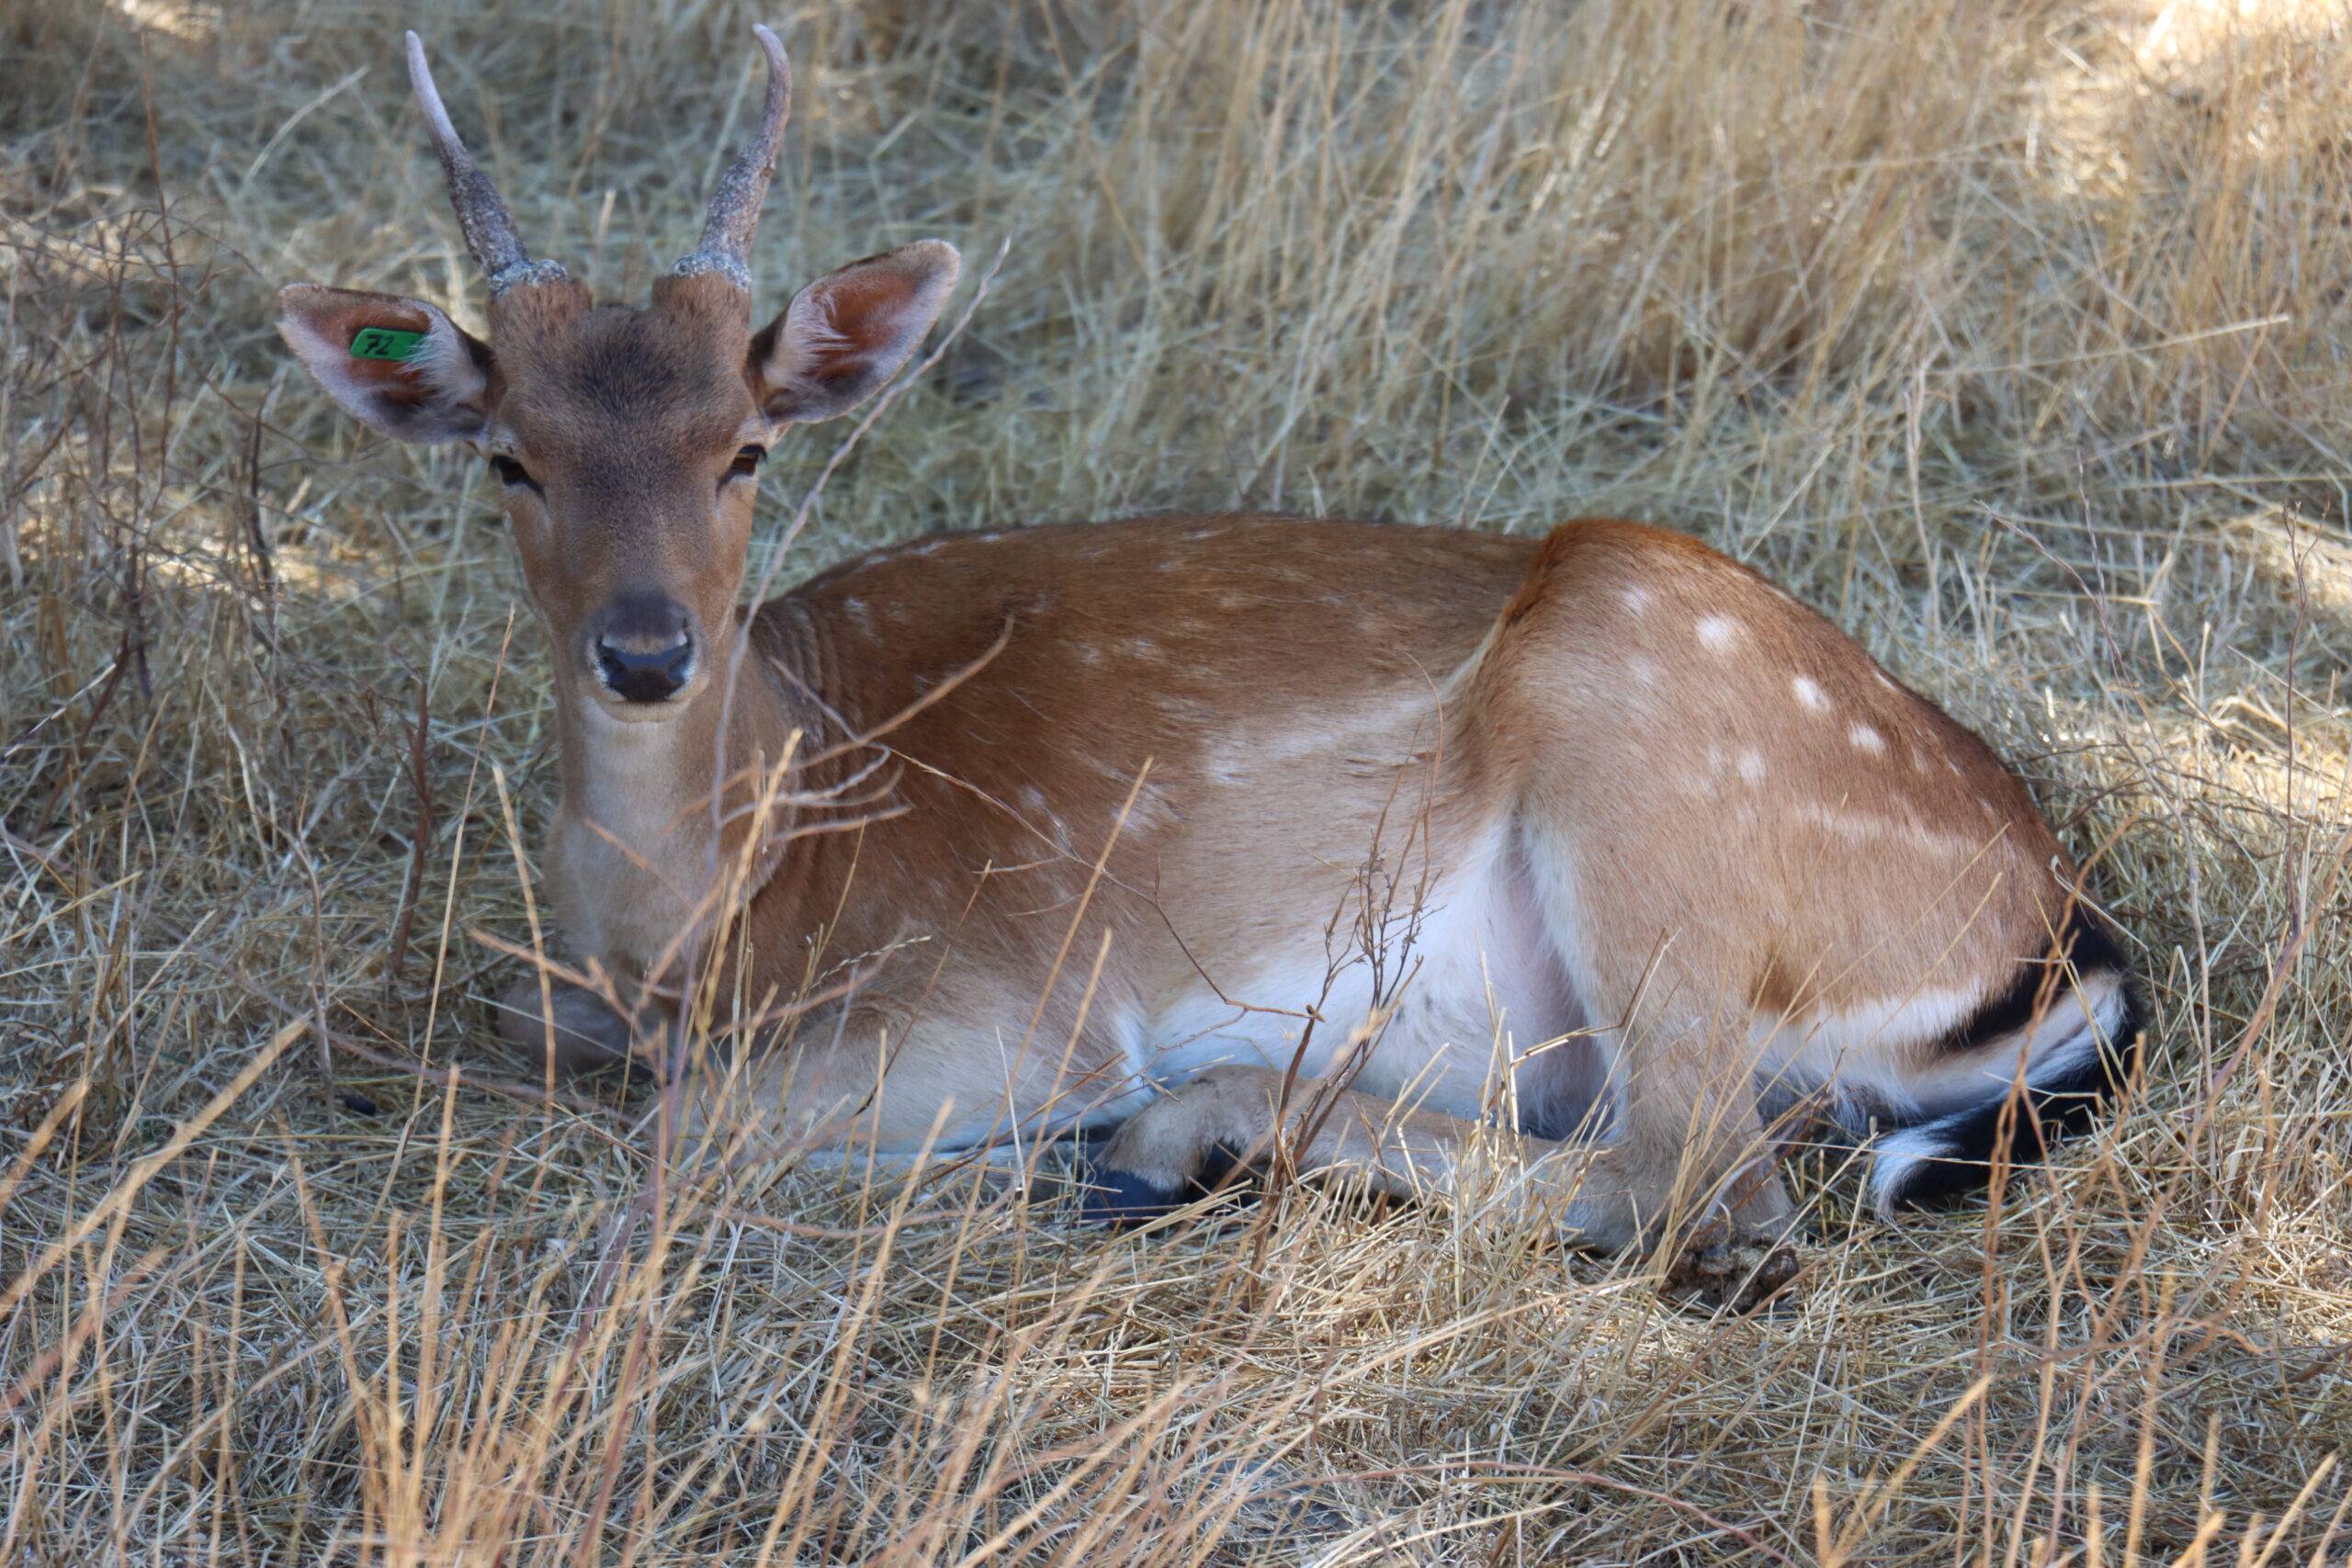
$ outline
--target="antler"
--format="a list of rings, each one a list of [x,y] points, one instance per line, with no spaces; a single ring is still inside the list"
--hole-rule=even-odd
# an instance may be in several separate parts
[[[490,178],[474,164],[453,124],[435,86],[418,34],[406,33],[408,64],[414,93],[424,114],[447,182],[451,202],[468,247],[486,274],[493,297],[514,287],[569,280],[569,274],[558,262],[532,260],[524,246],[509,211]]]
[[[674,271],[681,276],[717,271],[748,294],[752,286],[747,255],[781,144],[791,99],[791,70],[777,34],[762,24],[752,29],[769,62],[769,77],[761,123],[741,152],[721,175],[710,201],[699,248],[677,263]]]

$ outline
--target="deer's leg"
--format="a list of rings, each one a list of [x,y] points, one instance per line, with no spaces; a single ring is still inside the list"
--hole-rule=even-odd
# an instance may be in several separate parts
[[[1559,795],[1584,775],[1563,765],[1548,769],[1519,844],[1531,890],[1557,958],[1591,1017],[1619,1021],[1595,1042],[1606,1063],[1614,1126],[1601,1163],[1623,1208],[1585,1238],[1597,1247],[1639,1244],[1666,1256],[1668,1291],[1745,1304],[1784,1283],[1797,1267],[1788,1238],[1797,1219],[1758,1112],[1753,1012],[1745,990],[1758,965],[1741,928],[1762,922],[1751,910],[1724,908],[1720,889],[1700,885],[1715,862],[1669,854],[1630,856],[1617,847],[1641,840],[1642,821],[1604,819],[1600,807],[1613,796]],[[1543,824],[1585,823],[1574,833]]]
[[[1799,1267],[1792,1238],[1798,1219],[1760,1117],[1746,1032],[1673,1008],[1670,996],[1647,1021],[1638,1019],[1609,1043],[1611,1081],[1617,1101],[1618,1135],[1604,1156],[1626,1198],[1629,1222],[1640,1240],[1667,1256],[1664,1283],[1668,1292],[1746,1310],[1785,1285]]]
[[[1485,1128],[1441,1112],[1413,1110],[1369,1094],[1300,1078],[1283,1105],[1283,1073],[1264,1067],[1234,1066],[1213,1068],[1151,1102],[1125,1123],[1098,1157],[1090,1217],[1108,1224],[1145,1218],[1182,1205],[1214,1154],[1223,1148],[1250,1162],[1269,1157],[1278,1132],[1301,1174],[1356,1176],[1385,1195],[1453,1201],[1468,1196],[1494,1195],[1512,1213],[1552,1212],[1570,1230],[1612,1235],[1622,1227],[1624,1204],[1596,1169],[1598,1150]],[[1496,1157],[1515,1145],[1524,1161]]]
[[[729,1160],[785,1157],[796,1165],[898,1168],[955,1153],[975,1158],[992,1145],[1015,1146],[1024,1157],[1044,1139],[1102,1115],[1106,1103],[1133,1097],[1122,1059],[1090,1042],[1043,1031],[1024,1047],[975,1050],[985,1020],[1011,1016],[1012,1004],[998,996],[972,1001],[933,995],[931,1013],[915,1019],[883,998],[855,1006],[845,1017],[802,1018],[790,1037],[738,1053],[690,1050],[680,1077],[677,1126],[685,1143]]]
[[[1216,1068],[1150,1104],[1124,1125],[1098,1159],[1090,1217],[1112,1224],[1145,1218],[1183,1204],[1212,1154],[1222,1147],[1255,1160],[1266,1157],[1279,1134],[1302,1174],[1353,1176],[1388,1195],[1449,1201],[1491,1195],[1509,1214],[1546,1214],[1582,1245],[1607,1251],[1645,1240],[1671,1247],[1666,1288],[1706,1304],[1748,1309],[1781,1289],[1796,1272],[1796,1257],[1785,1239],[1795,1215],[1770,1155],[1747,1139],[1749,1158],[1700,1188],[1661,1147],[1655,1124],[1678,1099],[1685,1127],[1703,1103],[1635,1069],[1629,1087],[1649,1089],[1654,1116],[1646,1132],[1637,1111],[1620,1143],[1595,1146],[1517,1138],[1523,1160],[1498,1160],[1509,1136],[1441,1113],[1415,1111],[1356,1091],[1333,1092],[1311,1079],[1295,1083],[1283,1106],[1283,1073],[1256,1066]],[[1728,1137],[1693,1142],[1701,1150],[1732,1146]],[[1752,1097],[1744,1114],[1756,1134]]]

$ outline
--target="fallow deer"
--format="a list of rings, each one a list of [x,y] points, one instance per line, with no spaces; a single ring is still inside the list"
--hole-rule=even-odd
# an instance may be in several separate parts
[[[1982,742],[1786,592],[1692,539],[1618,521],[1571,521],[1541,538],[1246,513],[934,535],[851,558],[765,604],[740,608],[760,461],[790,427],[849,412],[906,365],[956,282],[957,252],[930,240],[854,263],[808,285],[755,330],[747,256],[789,107],[789,67],[773,32],[756,29],[770,72],[762,121],[712,197],[700,247],[653,284],[650,309],[600,304],[557,263],[530,258],[497,191],[458,138],[413,32],[408,62],[467,244],[489,276],[486,342],[424,300],[299,284],[283,291],[283,336],[337,404],[396,440],[472,444],[494,468],[553,662],[563,794],[543,868],[562,938],[629,1012],[685,994],[723,998],[717,1033],[734,1042],[677,1085],[690,1128],[902,1156],[1122,1124],[1098,1160],[1102,1213],[1116,1220],[1178,1205],[1216,1146],[1404,1194],[1495,1192],[1594,1248],[1667,1244],[1672,1278],[1745,1304],[1790,1277],[1792,1206],[1771,1137],[1804,1107],[1873,1147],[1867,1194],[1883,1212],[1968,1190],[2094,1116],[2136,1060],[2139,1010],[2118,942],[2023,786]],[[575,1065],[625,1057],[642,1028],[592,992],[531,979],[512,998],[513,1037]]]

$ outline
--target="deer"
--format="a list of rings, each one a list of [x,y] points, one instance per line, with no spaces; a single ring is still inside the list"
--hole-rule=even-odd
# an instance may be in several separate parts
[[[1366,1191],[1529,1216],[1577,1247],[1657,1258],[1660,1281],[1708,1303],[1752,1307],[1796,1277],[1802,1230],[1781,1156],[1811,1129],[1868,1154],[1862,1201],[1884,1217],[1988,1190],[2110,1108],[2138,1070],[2143,1010],[2120,934],[2020,781],[1984,742],[1783,589],[1694,538],[1623,520],[1569,520],[1543,536],[1234,512],[941,532],[852,557],[761,603],[741,605],[762,460],[797,426],[840,418],[902,375],[958,282],[959,253],[939,239],[908,243],[817,277],[756,326],[749,256],[792,97],[785,49],[767,28],[762,118],[710,197],[700,243],[636,305],[610,303],[523,244],[503,197],[460,141],[413,31],[408,67],[466,245],[488,279],[486,337],[423,299],[300,283],[282,290],[282,337],[334,404],[385,437],[473,446],[493,471],[550,660],[562,800],[541,853],[548,907],[575,968],[537,967],[503,1002],[501,1033],[561,1072],[650,1066],[690,1134],[892,1158],[1095,1134],[1090,1217],[1126,1226],[1188,1208],[1216,1161],[1360,1182]],[[704,1045],[676,1048],[699,995]]]

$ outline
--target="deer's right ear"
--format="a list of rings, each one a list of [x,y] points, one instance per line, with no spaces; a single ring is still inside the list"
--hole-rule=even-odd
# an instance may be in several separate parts
[[[435,307],[418,299],[300,283],[282,289],[280,332],[288,346],[334,400],[365,424],[400,441],[428,444],[478,439],[488,429],[491,351]]]

